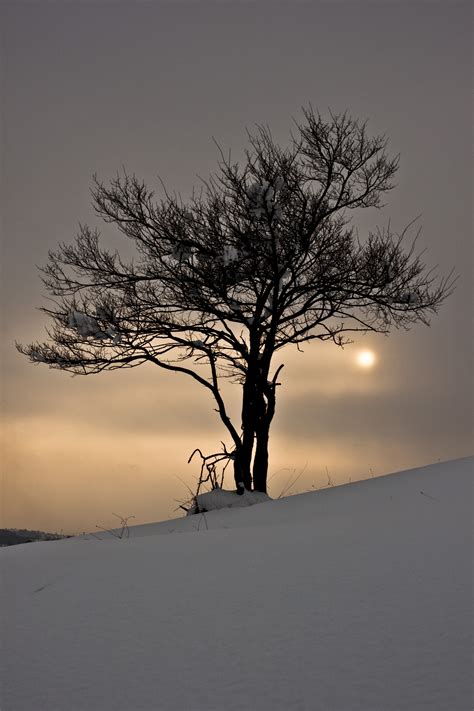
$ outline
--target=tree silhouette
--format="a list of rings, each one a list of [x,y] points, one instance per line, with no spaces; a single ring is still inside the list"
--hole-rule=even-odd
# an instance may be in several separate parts
[[[416,236],[405,249],[404,240],[412,225],[396,235],[388,228],[378,228],[361,241],[350,223],[349,210],[381,206],[382,195],[392,189],[399,158],[389,158],[385,136],[370,137],[365,126],[346,114],[324,117],[310,109],[303,110],[304,120],[298,123],[286,149],[279,146],[266,126],[258,126],[248,137],[249,147],[240,163],[220,151],[218,169],[187,202],[163,188],[160,199],[135,175],[119,174],[107,185],[94,178],[93,201],[96,212],[105,222],[114,224],[135,245],[137,256],[130,262],[101,246],[98,232],[82,225],[73,245],[61,244],[41,272],[54,306],[42,308],[52,319],[48,342],[16,347],[34,362],[78,374],[89,374],[147,363],[191,377],[209,391],[233,445],[222,454],[233,461],[236,489],[266,491],[269,433],[275,410],[278,380],[283,364],[274,365],[275,354],[289,344],[298,346],[313,339],[330,340],[342,347],[352,332],[387,332],[393,327],[406,327],[427,320],[454,288],[451,276],[440,279],[424,265],[415,251]],[[230,378],[242,391],[241,423],[232,423],[221,390],[222,378]]]

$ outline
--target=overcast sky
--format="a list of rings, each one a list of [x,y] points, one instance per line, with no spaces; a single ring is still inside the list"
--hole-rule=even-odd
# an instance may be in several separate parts
[[[113,523],[112,512],[136,516],[136,523],[171,517],[196,472],[185,460],[196,446],[215,451],[224,434],[208,396],[186,377],[145,368],[75,378],[28,362],[14,350],[14,340],[28,342],[42,336],[46,320],[36,308],[45,302],[36,268],[59,241],[72,242],[80,222],[101,228],[90,206],[89,191],[93,172],[106,179],[123,166],[157,186],[157,176],[186,197],[197,180],[214,169],[218,157],[212,137],[237,156],[245,149],[246,127],[268,122],[279,142],[286,143],[292,117],[301,117],[300,106],[310,103],[318,110],[349,111],[355,118],[368,119],[371,132],[388,134],[391,152],[402,154],[397,186],[383,211],[367,210],[353,217],[361,233],[389,220],[396,231],[420,214],[425,261],[445,273],[454,267],[459,276],[458,288],[429,328],[363,338],[343,351],[330,344],[315,344],[299,353],[287,350],[273,431],[270,470],[270,493],[277,497],[293,474],[303,471],[292,491],[301,491],[327,484],[326,468],[335,484],[472,453],[472,259],[471,68],[472,20],[469,2],[251,2],[23,2],[3,0],[0,11],[2,38],[2,208],[3,398],[4,440],[1,526],[80,531]],[[378,355],[376,367],[362,371],[354,362],[359,349],[370,348]],[[108,227],[104,234],[120,248],[124,239]]]

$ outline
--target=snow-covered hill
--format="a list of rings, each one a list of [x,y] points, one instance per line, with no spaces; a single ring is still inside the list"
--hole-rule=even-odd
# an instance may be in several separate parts
[[[297,711],[471,711],[472,703],[472,489],[474,457],[261,504],[132,528],[130,539],[74,539],[4,548],[0,552],[2,568],[3,662],[2,711]]]

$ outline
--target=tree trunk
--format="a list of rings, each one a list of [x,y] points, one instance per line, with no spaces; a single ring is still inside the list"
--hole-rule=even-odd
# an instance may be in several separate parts
[[[265,426],[258,429],[256,433],[256,450],[253,465],[253,486],[255,491],[267,493],[268,454],[269,431],[269,427]]]
[[[270,426],[275,413],[276,399],[275,391],[276,385],[276,378],[281,366],[272,382],[267,382],[268,370],[262,372],[260,387],[257,400],[257,408],[255,434],[256,440],[256,450],[253,465],[253,482],[254,490],[267,493],[268,455],[268,449]]]
[[[240,476],[240,480],[236,480],[237,487],[241,481],[247,491],[252,489],[252,483],[251,466],[257,420],[257,392],[256,383],[258,375],[258,361],[256,357],[255,360],[249,364],[245,382],[243,386],[241,419],[242,429],[241,441],[242,445],[240,449],[237,466],[234,471],[236,476]]]
[[[237,493],[243,494],[245,490],[250,490],[252,481],[251,478],[251,468],[250,470],[251,453],[244,452],[243,447],[236,450],[234,462],[234,475]]]

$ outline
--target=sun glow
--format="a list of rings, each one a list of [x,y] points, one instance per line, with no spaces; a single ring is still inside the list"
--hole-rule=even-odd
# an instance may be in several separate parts
[[[357,358],[357,362],[360,367],[366,368],[370,368],[374,366],[376,359],[374,352],[369,350],[363,350],[358,353]]]

